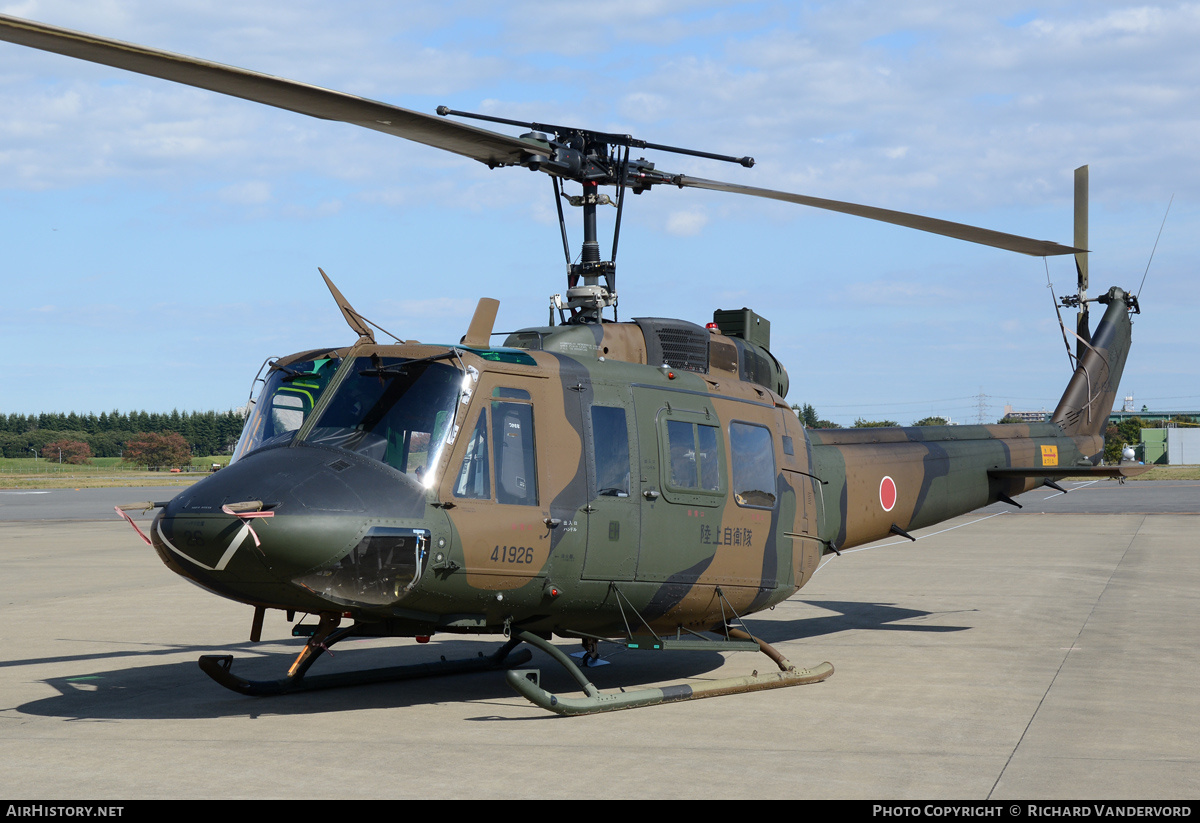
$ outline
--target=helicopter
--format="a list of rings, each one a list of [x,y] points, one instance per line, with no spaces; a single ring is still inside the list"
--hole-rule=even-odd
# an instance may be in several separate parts
[[[833,675],[830,663],[799,669],[749,629],[746,617],[784,601],[807,583],[826,555],[940,522],[1033,489],[1071,476],[1126,477],[1140,468],[1100,465],[1104,430],[1128,352],[1137,299],[1119,287],[1087,297],[1086,167],[1076,171],[1076,236],[1071,246],[876,207],[700,178],[663,170],[634,149],[754,166],[754,161],[571,126],[520,121],[441,108],[431,115],[256,72],[2,15],[2,40],[386,133],[500,168],[522,168],[550,176],[566,261],[567,289],[550,297],[549,323],[520,329],[493,343],[498,300],[483,297],[458,343],[432,344],[391,336],[358,312],[322,270],[321,275],[356,340],[267,361],[254,381],[258,391],[230,464],[168,500],[117,507],[171,570],[215,594],[253,607],[251,639],[258,642],[267,609],[317,617],[291,630],[307,642],[284,676],[252,681],[234,674],[231,655],[203,655],[198,664],[214,681],[238,693],[258,696],[481,670],[505,670],[507,682],[531,703],[560,714],[583,714],[818,682]],[[1080,287],[1063,305],[1077,309],[1075,368],[1049,423],[807,430],[788,405],[789,373],[770,350],[770,321],[750,308],[717,310],[707,326],[661,316],[618,320],[615,260],[627,196],[661,188],[702,189],[776,200],[857,216],[1032,256],[1075,255]],[[639,650],[749,650],[767,654],[778,670],[690,685],[601,693],[584,671],[601,660],[602,642]],[[323,675],[308,672],[329,647],[350,637],[430,637],[436,634],[499,635],[505,640],[491,657]],[[576,679],[583,698],[545,691],[525,644],[548,654]],[[583,242],[577,259],[570,252],[563,202],[582,210]],[[600,249],[599,207],[616,207],[609,258]],[[147,537],[127,514],[132,509],[158,509]],[[551,641],[555,636],[580,640],[583,652],[570,657]],[[461,121],[476,120],[525,130],[514,137]],[[1094,330],[1087,316],[1091,302],[1106,307]]]

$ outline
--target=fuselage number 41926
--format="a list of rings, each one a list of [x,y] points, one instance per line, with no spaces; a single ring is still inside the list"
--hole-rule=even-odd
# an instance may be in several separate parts
[[[529,547],[511,546],[501,546],[497,545],[491,555],[491,561],[497,563],[528,564],[533,564],[533,548]]]

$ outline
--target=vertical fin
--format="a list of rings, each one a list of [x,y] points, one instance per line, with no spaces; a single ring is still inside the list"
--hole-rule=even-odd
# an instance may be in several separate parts
[[[1115,399],[1131,341],[1130,298],[1121,288],[1113,287],[1097,301],[1108,306],[1089,342],[1080,344],[1082,353],[1077,362],[1077,367],[1050,421],[1061,425],[1068,435],[1096,436],[1103,433]]]

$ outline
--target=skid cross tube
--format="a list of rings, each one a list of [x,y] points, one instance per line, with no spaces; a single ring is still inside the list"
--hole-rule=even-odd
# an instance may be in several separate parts
[[[760,650],[775,662],[780,671],[760,675],[756,670],[750,676],[722,679],[694,685],[683,684],[603,694],[567,655],[558,648],[540,637],[520,630],[512,636],[548,654],[567,670],[585,692],[582,698],[561,697],[546,691],[540,687],[540,669],[509,669],[504,676],[511,687],[535,705],[561,715],[579,715],[635,708],[666,703],[820,682],[829,677],[835,671],[828,661],[812,669],[798,669],[771,646],[760,640],[754,640]],[[731,627],[729,636],[749,640],[750,635]]]

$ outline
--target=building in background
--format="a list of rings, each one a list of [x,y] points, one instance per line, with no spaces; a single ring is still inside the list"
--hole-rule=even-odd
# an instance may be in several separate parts
[[[1047,421],[1051,413],[1044,409],[1040,411],[1015,411],[1010,404],[1006,404],[1004,408],[1004,419],[1030,423],[1038,423]]]
[[[1200,428],[1188,427],[1173,427],[1162,430],[1166,433],[1167,463],[1171,465],[1179,465],[1200,464]]]

